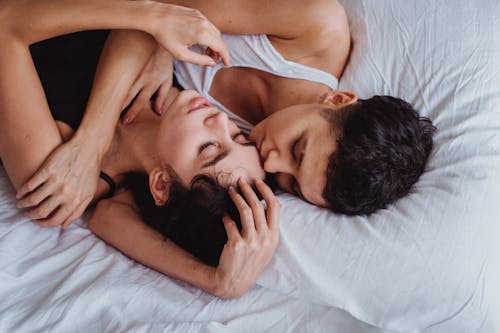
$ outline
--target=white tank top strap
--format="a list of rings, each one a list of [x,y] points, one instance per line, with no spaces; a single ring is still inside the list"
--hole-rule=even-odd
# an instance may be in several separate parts
[[[227,44],[230,51],[231,61],[231,67],[244,67],[256,69],[282,77],[312,81],[324,84],[333,89],[337,89],[338,85],[338,79],[329,73],[284,59],[278,51],[273,46],[266,35],[262,34],[254,35],[224,35],[223,33],[222,38]],[[253,126],[248,122],[232,113],[220,103],[210,96],[209,92],[214,78],[217,72],[225,66],[221,63],[217,63],[214,67],[204,67],[185,62],[181,62],[174,60],[174,72],[178,81],[183,88],[196,90],[205,97],[213,104],[228,114],[231,119],[244,131],[249,131]],[[204,51],[202,47],[194,45],[193,50],[201,53]]]

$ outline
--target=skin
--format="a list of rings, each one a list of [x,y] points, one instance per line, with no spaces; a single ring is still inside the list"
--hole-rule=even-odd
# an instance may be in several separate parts
[[[311,104],[295,105],[273,113],[254,127],[250,134],[249,138],[256,142],[265,170],[276,175],[276,180],[281,188],[298,196],[302,199],[318,206],[327,207],[327,204],[322,195],[326,182],[326,172],[330,155],[336,151],[336,139],[341,134],[340,130],[333,130],[330,124],[322,113],[327,112],[335,112],[357,101],[357,96],[352,92],[330,91],[319,103]]]
[[[59,208],[53,214],[51,224],[56,221],[57,225],[66,225],[79,216],[91,201],[98,188],[99,166],[111,140],[122,102],[128,89],[140,70],[122,71],[129,66],[127,62],[142,57],[141,52],[151,53],[150,49],[139,49],[134,37],[139,29],[163,41],[161,45],[178,57],[201,64],[212,64],[214,59],[189,52],[188,45],[195,44],[207,45],[218,52],[224,62],[228,62],[228,53],[219,36],[219,31],[200,13],[192,9],[146,1],[113,0],[104,2],[99,0],[85,0],[67,1],[61,0],[25,1],[5,0],[0,2],[0,41],[3,45],[0,60],[0,104],[2,111],[0,115],[0,156],[11,181],[18,191],[17,199],[27,198],[30,207],[36,209],[42,200],[51,197],[52,205]],[[55,36],[86,29],[135,29],[122,36],[122,47],[114,50],[115,54],[123,51],[128,53],[127,46],[137,50],[134,59],[117,56],[111,61],[103,61],[104,65],[97,69],[96,75],[105,79],[96,80],[94,88],[103,94],[91,94],[83,120],[75,135],[64,144],[51,117],[39,80],[31,78],[37,76],[27,47],[34,42]],[[24,90],[25,94],[21,109],[18,92]],[[121,79],[110,81],[104,78],[117,76]],[[103,52],[103,59],[109,56],[109,49]]]
[[[270,260],[277,246],[279,231],[278,227],[280,204],[270,189],[260,180],[264,175],[256,149],[247,139],[241,136],[237,127],[227,119],[226,115],[213,107],[200,102],[200,95],[193,91],[180,92],[172,88],[168,94],[168,105],[160,120],[151,112],[142,112],[131,126],[119,125],[112,144],[112,151],[108,153],[102,167],[116,178],[120,173],[132,170],[150,173],[150,190],[158,206],[167,202],[171,174],[167,171],[173,168],[182,181],[188,183],[197,174],[202,173],[214,176],[224,172],[239,180],[233,184],[241,189],[242,196],[230,187],[229,194],[240,213],[243,229],[239,232],[234,221],[227,217],[223,221],[228,237],[228,241],[221,255],[219,266],[215,268],[205,265],[144,224],[129,193],[125,192],[111,199],[100,201],[88,223],[89,228],[97,235],[130,257],[165,274],[185,281],[222,298],[238,298],[251,287]],[[230,150],[239,157],[234,159],[228,157],[209,169],[199,167],[219,153],[218,150],[199,153],[199,146],[207,146],[206,142],[215,142],[220,149]],[[249,181],[253,182],[266,202],[266,211],[250,186]],[[114,156],[128,156],[127,161],[116,162]],[[158,146],[151,145],[156,140]]]
[[[196,8],[224,33],[265,33],[274,47],[285,59],[325,71],[340,77],[347,61],[350,45],[350,39],[346,15],[342,7],[336,0],[293,1],[275,0],[271,2],[262,0],[249,2],[242,0],[233,1],[219,0],[209,2],[199,1],[166,1]],[[239,116],[255,123],[275,112],[293,105],[317,103],[321,97],[332,89],[316,82],[279,77],[268,73],[240,67],[231,67],[219,71],[214,79],[210,94]],[[66,225],[81,214],[90,196],[95,190],[88,179],[97,179],[101,145],[91,141],[86,142],[77,134],[78,140],[73,139],[53,152],[33,177],[20,188],[16,197],[26,199],[35,208],[42,200],[33,200],[33,196],[48,197],[65,189],[68,194],[58,199],[65,212],[58,215],[51,222]],[[88,113],[98,106],[92,100],[102,100],[111,96],[123,106],[124,96],[128,99],[137,92],[141,92],[124,121],[130,123],[141,106],[148,101],[154,89],[158,87],[158,97],[164,97],[171,80],[156,74],[159,68],[168,68],[169,60],[158,61],[159,57],[150,51],[147,62],[138,61],[126,67],[127,73],[146,70],[147,74],[141,75],[136,83],[126,89],[125,83],[110,90],[111,81],[123,83],[118,74],[100,86],[96,97],[90,99]],[[153,36],[157,36],[158,27],[165,27],[165,21],[150,15],[151,22],[145,30],[150,31]],[[300,183],[303,192],[313,192],[319,198],[318,185],[307,191],[310,181]],[[210,54],[216,58],[219,54],[224,61],[223,47],[219,47]],[[117,115],[120,108],[110,104],[109,113]],[[82,124],[88,129],[91,121],[84,118]],[[155,103],[157,113],[161,111],[160,103]],[[102,119],[93,118],[94,124]],[[61,174],[61,167],[68,171]],[[283,174],[287,170],[276,170]],[[157,52],[164,52],[160,47]],[[108,95],[103,95],[108,88]],[[89,158],[96,156],[97,160]]]
[[[0,57],[0,126],[0,155],[11,180],[16,187],[46,159],[43,174],[51,176],[51,167],[55,174],[65,175],[64,165],[68,160],[78,166],[79,157],[85,165],[88,151],[81,151],[82,145],[78,138],[81,128],[63,145],[63,136],[69,135],[67,128],[60,130],[52,118],[38,77],[28,49],[28,44],[42,37],[46,38],[82,28],[111,28],[125,17],[129,17],[134,25],[143,22],[144,26],[151,27],[150,4],[156,12],[159,8],[156,3],[142,2],[136,7],[123,6],[117,1],[108,3],[107,11],[103,11],[100,1],[51,2],[50,10],[44,12],[47,3],[42,1],[1,1],[0,6],[1,23],[8,28],[0,30],[0,40],[4,51]],[[218,267],[209,267],[148,228],[141,222],[133,203],[127,201],[126,193],[117,198],[100,202],[88,225],[99,235],[103,235],[110,244],[115,244],[133,258],[145,263],[154,251],[163,261],[158,266],[151,263],[151,267],[221,297],[237,297],[250,288],[271,258],[278,242],[279,203],[267,186],[257,180],[256,186],[265,199],[268,207],[266,211],[247,183],[240,182],[239,186],[243,189],[243,196],[232,192],[231,196],[236,203],[245,227],[241,234],[231,220],[224,221],[229,240],[224,249]],[[146,62],[155,46],[150,36],[134,31],[121,30],[113,32],[102,54],[85,119],[97,119],[106,123],[112,116],[103,116],[103,110],[118,115],[122,101],[140,71],[134,64]],[[58,178],[53,182],[50,177],[24,202],[26,207],[33,207],[27,211],[42,226],[58,226],[71,210],[60,205],[69,197],[76,206],[86,207],[87,203],[76,200],[72,188],[92,184],[92,177],[82,178],[83,183],[71,183],[77,174],[69,173],[72,179]],[[97,169],[119,174],[120,168],[108,168],[114,159],[113,153],[125,146],[112,144],[112,131],[108,144],[110,153],[102,155]],[[184,33],[192,33],[198,39],[200,31],[212,27],[201,15],[193,15],[197,19],[186,26]],[[123,167],[141,168],[133,162],[141,161],[158,164],[159,158],[153,154],[149,160],[140,158],[130,160]],[[100,180],[96,190],[90,192],[95,199],[107,191],[107,185]],[[190,43],[190,39],[169,38],[182,50]],[[208,45],[213,44],[216,49],[218,44],[210,42],[212,29],[208,29],[203,35]],[[83,142],[92,145],[92,138],[100,142],[99,138],[82,136]],[[187,20],[183,10],[175,16],[183,22]],[[47,191],[55,190],[51,200],[44,200]],[[72,157],[60,160],[61,152]],[[24,15],[31,18],[28,25],[23,19]],[[113,224],[118,216],[123,224]],[[59,207],[54,214],[49,207]],[[79,216],[73,213],[66,221]],[[19,108],[18,100],[23,100],[23,107]],[[122,68],[128,69],[125,76]],[[132,48],[142,52],[131,52]],[[79,171],[70,168],[71,173]],[[54,18],[46,21],[47,16]],[[79,19],[89,20],[82,23]]]
[[[161,117],[161,123],[157,143],[160,159],[173,169],[186,186],[198,174],[208,174],[217,178],[222,186],[228,187],[235,184],[238,177],[250,183],[254,179],[263,179],[265,174],[261,166],[259,156],[254,144],[247,139],[245,134],[229,119],[226,113],[222,112],[210,104],[196,92],[192,90],[186,90],[172,97],[177,90],[173,89],[170,96],[173,100]]]
[[[231,67],[218,70],[210,89],[210,95],[238,116],[256,125],[249,138],[257,143],[265,171],[275,174],[279,187],[317,206],[328,207],[322,194],[326,184],[326,173],[329,156],[335,152],[338,133],[333,133],[325,117],[319,116],[319,109],[333,112],[356,101],[357,97],[354,93],[333,90],[322,84],[310,81],[285,78],[249,68]],[[284,5],[276,1],[269,5],[258,4],[259,8],[248,9],[247,13],[258,13],[258,21],[262,26],[260,31],[266,33],[273,47],[287,60],[328,72],[339,78],[346,64],[350,46],[350,37],[345,13],[340,5],[335,1],[320,1],[309,4],[314,10],[289,5],[288,17],[280,17],[282,25],[261,22],[271,15],[264,11],[275,5],[282,11]],[[203,11],[224,33],[242,33],[241,28],[230,19],[236,10],[229,5],[228,11],[213,13],[213,8],[195,1],[181,2]],[[292,23],[298,7],[302,12],[301,22],[311,22],[310,30]],[[246,22],[244,33],[253,32],[251,20],[247,18],[240,21]],[[296,138],[291,133],[303,136],[300,147],[293,148]],[[161,97],[155,103],[156,112],[161,112]],[[291,153],[292,149],[301,149],[295,155]],[[274,20],[281,14],[274,14]]]
[[[205,1],[180,1],[179,3],[197,8],[225,33],[266,33],[275,48],[285,59],[326,71],[340,78],[348,57],[350,41],[346,17],[340,5],[335,0],[307,1],[287,1],[283,0],[250,2],[242,0],[226,1],[218,0],[209,3]],[[314,82],[277,77],[268,73],[242,68],[227,68],[220,71],[215,78],[210,94],[243,118],[256,122],[271,115],[277,110],[286,109],[294,105],[317,104],[325,94],[331,92],[330,88]],[[223,285],[218,278],[222,274],[206,274],[207,268],[184,257],[185,266],[176,267],[177,260],[182,257],[167,244],[154,241],[154,233],[144,232],[133,242],[125,229],[144,228],[131,203],[125,203],[120,200],[101,201],[90,226],[95,233],[133,258],[166,274],[182,278],[205,290],[219,294],[217,287]],[[239,248],[245,248],[250,269],[257,274],[248,272],[234,282],[232,288],[222,288],[229,293],[221,292],[222,297],[233,297],[239,295],[250,287],[270,259],[277,243],[276,229],[259,228],[265,215],[268,225],[276,214],[265,213],[251,196],[244,195],[245,206],[241,201],[237,208],[252,227],[241,233],[242,244],[228,247],[228,252],[235,254],[236,262],[246,268],[246,261],[237,256]],[[94,90],[90,100],[88,113],[96,114],[92,109],[98,105],[91,100],[107,101],[111,95],[117,104],[109,105],[110,113],[117,115],[131,87],[144,91],[151,91],[143,78],[148,77],[151,71],[140,75],[154,57],[154,48],[138,48],[144,52],[134,59],[127,56],[126,43],[117,43],[113,49],[116,53],[123,52],[121,57],[113,58],[140,80],[138,85],[133,84],[134,80],[119,80],[119,70],[103,73],[96,78],[95,86],[103,88]],[[61,163],[84,166],[85,162],[74,164],[80,154],[61,157],[57,149],[49,157],[41,168],[21,189],[19,196],[27,200],[26,207],[38,207],[42,200],[53,193],[57,193],[57,186],[48,187],[40,196],[40,185],[55,183],[64,184],[68,181],[61,181],[60,170],[53,166]],[[157,200],[163,200],[161,194],[165,192],[166,176],[158,171],[150,184],[152,189],[158,189]],[[79,197],[65,209],[71,213],[72,207],[77,207],[76,213],[65,219],[61,215],[51,219],[50,225],[58,225],[77,217],[80,201]],[[153,16],[148,16],[152,23],[138,29],[149,32],[158,39],[159,21]],[[157,257],[145,256],[143,250],[149,244],[156,244]],[[93,177],[81,171],[69,168],[75,179],[83,178],[87,181]],[[161,96],[166,96],[163,83],[161,77],[155,81]],[[90,152],[96,152],[96,143],[88,142],[83,145]],[[111,53],[105,55],[103,63],[113,64]],[[169,260],[162,264],[157,260],[167,255]],[[155,103],[156,111],[161,112],[162,103]],[[71,142],[61,146],[65,148],[78,146]],[[117,226],[114,216],[121,216],[121,224]],[[222,55],[219,47],[215,55]],[[284,170],[276,170],[283,174],[290,170]],[[84,120],[82,125],[93,122]],[[142,103],[150,99],[142,97]],[[71,196],[63,196],[63,202]],[[131,249],[138,243],[139,249]],[[32,199],[39,194],[39,200]],[[124,65],[125,58],[129,61]],[[233,195],[233,200],[239,200]],[[93,193],[92,187],[88,192]]]

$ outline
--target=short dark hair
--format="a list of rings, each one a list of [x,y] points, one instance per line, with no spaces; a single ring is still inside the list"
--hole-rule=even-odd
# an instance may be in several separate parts
[[[329,112],[328,119],[332,127],[332,132],[337,133],[337,149],[329,158],[327,170],[327,182],[322,195],[334,212],[352,215],[368,215],[408,194],[423,172],[433,145],[432,137],[436,129],[428,118],[420,117],[417,111],[408,103],[398,98],[387,96],[375,96],[366,100],[361,100],[336,112]]]
[[[223,216],[227,213],[236,223],[241,231],[241,225],[238,211],[228,194],[227,188],[222,186],[214,179],[206,175],[197,175],[187,187],[174,177],[170,185],[169,198],[168,202],[162,206],[156,206],[148,186],[149,182],[147,174],[129,174],[126,181],[131,190],[144,222],[197,258],[210,265],[217,266],[224,246],[227,241],[227,235],[222,220]]]

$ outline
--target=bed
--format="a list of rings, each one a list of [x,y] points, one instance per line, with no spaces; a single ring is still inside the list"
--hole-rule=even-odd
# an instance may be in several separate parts
[[[63,232],[57,229],[43,229],[22,216],[15,206],[14,192],[0,167],[0,332],[500,332],[500,241],[500,32],[500,5],[496,0],[457,1],[423,0],[342,0],[349,18],[353,42],[352,53],[339,87],[355,91],[362,97],[383,94],[395,95],[411,102],[422,115],[431,117],[438,129],[427,169],[409,196],[368,217],[346,217],[314,207],[288,195],[279,196],[283,204],[280,242],[275,256],[255,287],[238,300],[224,301],[135,263],[94,236],[86,227],[87,215]]]

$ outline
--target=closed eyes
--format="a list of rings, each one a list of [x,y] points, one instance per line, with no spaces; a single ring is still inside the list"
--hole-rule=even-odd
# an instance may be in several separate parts
[[[240,131],[232,136],[232,140],[239,144],[243,146],[255,146],[254,142],[248,140],[246,132]],[[230,151],[226,149],[215,155],[215,157],[203,165],[202,168],[212,167],[220,161],[229,155]],[[204,143],[199,147],[198,152],[199,155],[205,152],[210,147],[220,148],[222,146],[218,142],[214,141],[209,141]]]
[[[246,132],[241,131],[233,135],[232,139],[237,143],[244,146],[255,146],[257,145],[253,142],[248,140],[248,136]]]
[[[294,141],[293,142],[290,151],[292,157],[295,163],[296,163],[297,169],[301,166],[304,156],[304,146],[306,145],[299,145],[303,140],[303,136],[302,134],[299,138]]]

